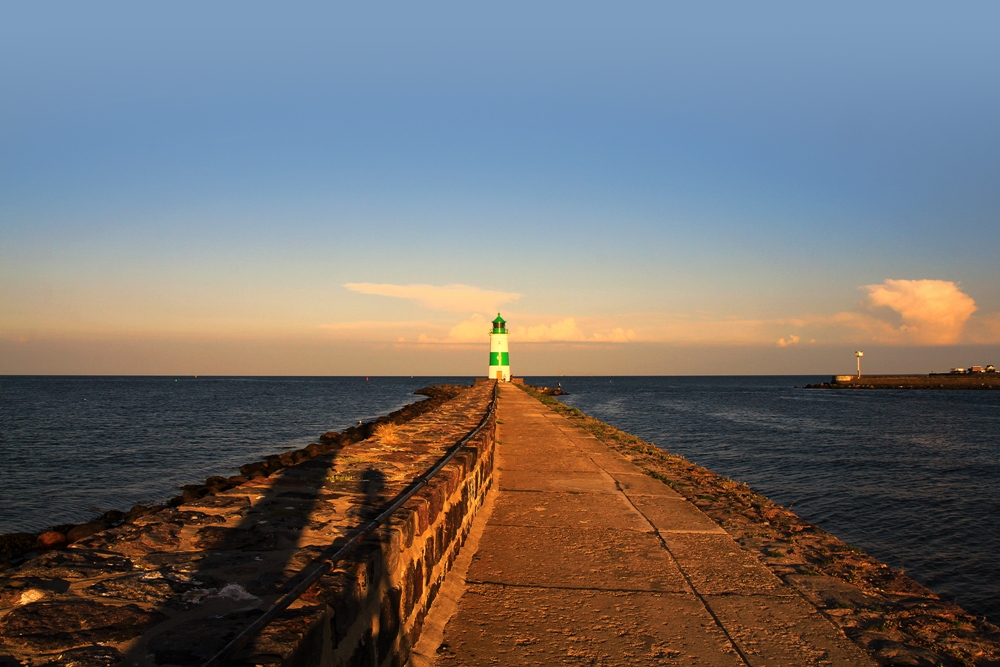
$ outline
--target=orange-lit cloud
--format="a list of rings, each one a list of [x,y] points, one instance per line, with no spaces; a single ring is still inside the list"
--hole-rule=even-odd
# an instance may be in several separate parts
[[[868,285],[861,288],[868,292],[867,305],[874,310],[887,308],[898,314],[901,322],[888,337],[898,337],[899,342],[909,342],[928,345],[946,345],[960,342],[967,321],[977,309],[975,302],[970,296],[962,292],[954,282],[938,280],[899,280],[887,279],[882,284]]]
[[[319,328],[324,329],[343,332],[348,331],[384,330],[389,329],[393,330],[404,329],[431,325],[425,321],[393,321],[365,320],[363,321],[356,321],[319,325]]]
[[[488,340],[488,333],[491,329],[491,325],[487,318],[479,314],[474,314],[472,317],[452,327],[449,332],[448,340],[454,342],[480,342]]]
[[[364,294],[386,296],[413,300],[430,309],[440,311],[465,313],[497,311],[502,305],[518,300],[521,295],[517,293],[483,289],[471,286],[456,284],[437,286],[426,284],[413,284],[405,285],[362,283],[348,283],[343,286],[350,290]]]
[[[526,327],[522,326],[513,328],[511,333],[519,340],[524,340],[530,342],[568,341],[586,341],[586,336],[580,329],[574,318],[566,318],[551,324],[540,324]]]
[[[632,341],[636,339],[635,331],[631,329],[625,329],[617,327],[606,333],[598,332],[594,332],[591,339],[597,342],[625,342]]]
[[[597,328],[585,333],[574,318],[565,318],[548,324],[544,322],[527,326],[518,326],[510,329],[512,339],[521,342],[626,342],[635,338],[635,331],[619,327]],[[490,330],[490,320],[480,314],[476,314],[450,328],[447,338],[434,338],[426,335],[421,337],[420,342],[461,343],[473,343],[486,341]]]
[[[953,281],[889,279],[881,283],[861,286],[866,296],[855,311],[776,318],[745,318],[702,310],[695,314],[652,312],[583,317],[507,312],[512,342],[626,343],[635,342],[681,345],[762,345],[789,348],[806,344],[858,344],[870,342],[893,345],[946,345],[960,343],[1000,343],[1000,315],[978,316],[976,302]],[[487,340],[492,314],[502,302],[513,301],[521,295],[465,286],[379,285],[349,283],[355,291],[413,299],[439,311],[455,312],[492,299],[490,311],[480,307],[462,321],[443,315],[423,321],[347,323],[326,327],[337,335],[365,340],[385,340],[440,344],[479,344]]]

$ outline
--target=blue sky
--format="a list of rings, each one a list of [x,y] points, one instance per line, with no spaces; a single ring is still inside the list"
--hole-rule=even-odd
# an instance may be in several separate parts
[[[347,373],[483,372],[480,324],[503,308],[528,366],[518,372],[762,372],[749,355],[782,372],[839,372],[858,346],[887,352],[867,356],[874,370],[932,370],[926,366],[981,364],[1000,351],[1000,224],[1000,63],[993,35],[1000,9],[988,3],[424,3],[314,4],[296,3],[7,3],[0,13],[0,372]]]

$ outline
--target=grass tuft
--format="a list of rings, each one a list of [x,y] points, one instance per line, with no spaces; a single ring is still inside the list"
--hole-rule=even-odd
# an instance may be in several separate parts
[[[374,437],[383,444],[388,445],[393,445],[397,444],[401,441],[401,437],[398,425],[390,422],[386,422],[378,425],[374,431]]]

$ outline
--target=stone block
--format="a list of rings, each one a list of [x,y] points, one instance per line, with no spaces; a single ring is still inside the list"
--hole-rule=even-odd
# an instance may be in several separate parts
[[[400,549],[408,549],[412,546],[414,537],[416,520],[415,513],[408,508],[404,507],[399,510],[391,520],[390,525],[400,531]]]
[[[429,519],[429,514],[430,504],[427,498],[417,495],[409,500],[406,506],[410,506],[414,512],[416,520],[415,532],[416,536],[422,536],[428,528],[430,524]]]
[[[377,662],[381,663],[390,655],[396,644],[401,624],[401,590],[397,588],[389,588],[383,597],[380,607],[378,630],[376,644]]]
[[[104,524],[97,522],[91,522],[78,525],[68,531],[66,535],[66,541],[72,543],[103,531],[109,527]]]
[[[7,533],[0,536],[0,558],[16,558],[29,551],[35,547],[37,536],[32,533]]]
[[[67,537],[62,532],[51,530],[40,533],[37,538],[35,547],[43,549],[54,549],[62,547],[67,544]]]
[[[84,549],[72,548],[67,550],[46,553],[28,561],[17,570],[18,577],[32,577],[49,580],[56,579],[74,580],[94,578],[98,576],[133,571],[133,561],[123,556],[96,552]]]
[[[427,500],[429,505],[428,510],[428,520],[431,525],[436,523],[444,506],[446,494],[446,488],[443,480],[436,478],[429,482],[421,493]]]
[[[41,658],[45,662],[40,664],[40,667],[112,667],[121,663],[124,657],[120,651],[110,646],[96,645],[71,649]],[[0,658],[0,666],[4,664]]]
[[[108,605],[81,599],[47,602],[38,602],[19,607],[0,619],[0,634],[8,645],[24,650],[42,653],[47,653],[100,643],[121,642],[139,636],[147,629],[164,620],[166,616],[158,611],[144,609],[134,604],[124,605]]]

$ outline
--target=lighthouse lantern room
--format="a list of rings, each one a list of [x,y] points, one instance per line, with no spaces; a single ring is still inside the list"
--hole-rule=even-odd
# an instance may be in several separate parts
[[[510,382],[510,373],[508,343],[508,333],[505,320],[498,314],[492,323],[493,327],[490,336],[490,357],[488,377],[505,382]]]

